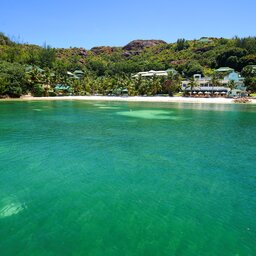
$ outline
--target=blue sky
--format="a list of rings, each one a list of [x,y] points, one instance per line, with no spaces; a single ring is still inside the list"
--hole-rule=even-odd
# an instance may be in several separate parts
[[[205,36],[223,37],[230,38],[237,35],[241,37],[248,36],[255,36],[256,26],[255,14],[256,6],[256,0],[212,0],[208,1],[198,0],[191,1],[187,0],[159,0],[155,1],[151,0],[129,0],[125,1],[121,0],[34,0],[0,0],[0,31],[20,42],[42,45],[45,43],[54,47],[84,47],[88,49],[94,46],[108,45],[111,46],[122,46],[135,39],[160,39],[170,42],[174,42],[178,38],[193,39]]]

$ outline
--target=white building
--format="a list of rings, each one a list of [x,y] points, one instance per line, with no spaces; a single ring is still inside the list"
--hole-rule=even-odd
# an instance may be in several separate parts
[[[219,86],[213,86],[211,82],[211,77],[202,77],[201,74],[196,74],[193,76],[196,84],[192,89],[195,92],[223,92],[227,93],[228,91],[228,86],[227,88],[228,82],[228,80],[219,80]],[[183,80],[182,83],[182,90],[185,91],[190,91],[191,89],[190,84],[190,80]]]
[[[192,92],[195,94],[199,93],[202,94],[214,94],[212,93],[219,94],[227,94],[230,96],[239,96],[245,94],[246,88],[244,84],[244,78],[239,75],[240,74],[236,72],[232,69],[222,68],[219,69],[215,71],[218,72],[228,72],[224,78],[222,79],[218,79],[218,86],[213,85],[212,82],[212,78],[210,77],[202,77],[201,74],[196,74],[195,73],[194,78],[196,84],[197,85],[192,88]],[[183,80],[182,83],[182,91],[186,91],[190,92],[191,91],[190,80]],[[232,80],[234,83],[234,87],[232,90],[229,88],[229,84]]]
[[[142,77],[146,77],[161,76],[168,76],[168,72],[169,73],[171,72],[175,74],[178,72],[174,69],[170,69],[162,71],[158,71],[152,70],[143,72],[139,72],[132,77],[137,78],[141,76]]]

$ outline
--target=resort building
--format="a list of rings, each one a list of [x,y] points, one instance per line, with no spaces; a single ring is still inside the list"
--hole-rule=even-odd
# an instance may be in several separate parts
[[[72,93],[71,87],[69,85],[63,84],[58,84],[54,87],[54,91],[58,94],[56,95],[64,95]]]
[[[132,77],[136,78],[141,77],[146,77],[161,76],[168,76],[168,75],[171,71],[173,74],[177,74],[177,71],[174,69],[170,69],[162,71],[158,71],[152,70],[143,72],[139,72]]]
[[[222,73],[230,73],[235,71],[235,70],[229,67],[221,67],[217,69],[216,68],[215,72]]]
[[[199,94],[205,94],[226,95],[230,97],[241,96],[245,96],[246,94],[246,88],[244,84],[244,78],[240,76],[240,74],[232,69],[227,67],[223,67],[216,70],[214,71],[217,73],[223,73],[223,77],[222,79],[218,79],[216,85],[213,84],[212,77],[204,77],[203,78],[201,74],[194,74],[194,79],[195,85],[191,87],[191,81],[189,80],[183,80],[182,83],[181,88],[182,86],[182,91],[190,93],[193,93],[194,95]]]

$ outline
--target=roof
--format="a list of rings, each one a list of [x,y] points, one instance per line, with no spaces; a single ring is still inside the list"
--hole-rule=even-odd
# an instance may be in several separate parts
[[[198,92],[198,91],[205,92],[225,92],[229,91],[229,88],[223,86],[207,87],[201,86],[197,86],[192,89],[192,90]],[[186,87],[188,88],[183,88],[183,91],[191,91],[191,89],[190,87]]]
[[[71,78],[76,79],[80,79],[80,77],[85,73],[83,71],[79,70],[75,70],[73,73],[69,71],[67,71],[67,73],[70,77],[71,75]]]
[[[214,71],[221,72],[230,72],[234,71],[234,69],[227,67],[221,67],[217,69]]]
[[[57,84],[55,87],[56,90],[67,90],[71,87],[70,86],[61,84]]]
[[[72,73],[77,74],[83,74],[85,73],[81,70],[76,70]]]
[[[159,71],[152,70],[144,72],[139,72],[135,75],[132,77],[137,77],[141,76],[143,77],[158,76],[168,76],[168,69],[167,71],[165,70]]]

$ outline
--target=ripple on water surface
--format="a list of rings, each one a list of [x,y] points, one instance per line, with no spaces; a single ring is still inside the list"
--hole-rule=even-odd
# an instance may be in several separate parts
[[[93,104],[93,105],[101,109],[111,109],[109,110],[114,109],[112,110],[116,109],[120,109],[120,107],[111,105],[112,106],[102,103],[97,103]]]
[[[255,160],[256,122],[255,109],[249,105],[216,106],[171,104],[120,102],[46,101],[48,102],[16,102],[0,104],[0,255],[174,255],[233,255],[256,255],[256,219]]]

